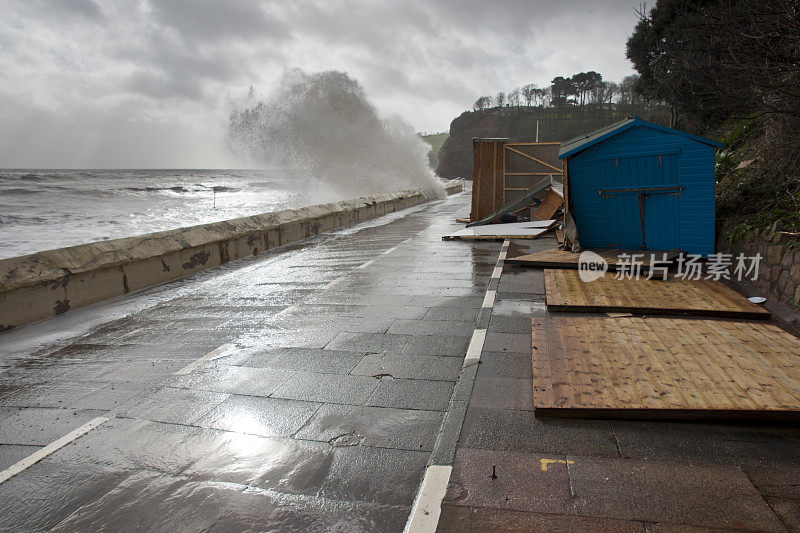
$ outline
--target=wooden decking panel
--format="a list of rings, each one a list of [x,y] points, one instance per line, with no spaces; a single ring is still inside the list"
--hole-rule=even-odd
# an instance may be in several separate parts
[[[534,405],[538,415],[588,417],[674,418],[744,418],[776,415],[780,418],[793,418],[800,414],[800,340],[770,323],[657,317],[652,318],[622,317],[551,316],[532,319],[533,348],[532,353]]]
[[[625,312],[648,314],[668,314],[736,318],[767,319],[770,313],[723,284],[712,280],[685,280],[676,277],[668,281],[648,280],[643,276],[638,279],[616,280],[613,273],[605,273],[603,277],[589,282],[583,282],[577,270],[546,269],[544,273],[547,308],[554,311]]]
[[[506,262],[510,264],[543,268],[556,268],[577,269],[580,254],[555,248],[507,259]],[[641,261],[643,268],[650,268],[651,254],[655,254],[656,261],[661,261],[664,253],[667,253],[667,261],[672,262],[678,255],[678,251],[653,251],[610,249],[591,249],[591,251],[603,257],[609,265],[609,270],[616,270],[619,263],[619,256],[623,254],[640,254],[645,254]]]

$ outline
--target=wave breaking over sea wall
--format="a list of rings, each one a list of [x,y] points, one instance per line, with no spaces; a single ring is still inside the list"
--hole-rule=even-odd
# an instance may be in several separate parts
[[[227,141],[230,151],[255,166],[287,168],[307,174],[326,184],[343,198],[391,192],[419,186],[438,196],[443,194],[441,183],[428,165],[427,154],[429,148],[410,126],[398,118],[384,119],[380,117],[359,83],[345,73],[333,71],[310,74],[296,69],[285,74],[274,91],[267,98],[257,99],[252,90],[245,101],[230,114]]]

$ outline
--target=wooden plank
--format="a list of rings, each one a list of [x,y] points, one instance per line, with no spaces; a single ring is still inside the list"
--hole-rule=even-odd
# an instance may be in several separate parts
[[[615,279],[613,274],[607,273],[595,280],[587,282],[582,280],[578,271],[563,269],[545,269],[546,302],[549,310],[575,312],[661,314],[734,318],[769,319],[770,313],[722,284],[712,280],[686,280],[675,278],[668,281],[648,280],[644,278],[619,280]]]
[[[533,343],[532,358],[536,416],[552,416],[649,419],[756,419],[799,420],[800,413],[800,340],[773,325],[761,322],[669,318],[665,317],[612,319],[596,316],[567,316],[536,317],[532,322]]]
[[[554,170],[556,173],[561,174],[562,170],[555,166],[545,162],[537,158],[523,152],[519,150],[513,148],[508,145],[504,145],[506,149],[512,152],[534,161],[549,168]]]
[[[563,204],[563,197],[552,190],[548,190],[542,203],[533,215],[538,220],[547,220],[552,219],[556,212]]]
[[[516,265],[543,268],[558,268],[577,269],[580,254],[557,248],[506,259],[507,263]],[[588,249],[601,256],[609,265],[609,271],[616,271],[619,267],[621,255],[643,254],[643,250],[605,249]],[[647,251],[643,261],[643,271],[649,269],[653,253],[659,263],[663,253],[667,253],[668,262],[673,262],[678,255],[678,251]]]
[[[554,172],[506,172],[505,175],[508,176],[549,176],[554,174]]]
[[[563,143],[559,142],[516,142],[512,143],[508,143],[508,145],[513,146],[527,146],[548,145],[559,145],[559,146]]]

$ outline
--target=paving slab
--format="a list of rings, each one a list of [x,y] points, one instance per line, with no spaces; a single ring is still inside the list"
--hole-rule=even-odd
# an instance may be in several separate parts
[[[311,371],[317,373],[348,374],[363,358],[366,354],[362,352],[356,352],[306,348],[291,348],[270,358],[262,363],[254,355],[244,363],[248,366],[261,366],[286,370]]]
[[[263,436],[290,436],[297,432],[314,414],[321,407],[321,403],[282,399],[235,395],[230,395],[193,423],[198,426],[224,430],[240,433]]]
[[[612,421],[613,432],[619,448],[620,456],[626,458],[663,460],[668,461],[689,462],[694,464],[713,463],[733,463],[732,455],[728,452],[724,443],[729,436],[723,427],[705,424],[691,424],[653,423],[618,421]]]
[[[346,332],[342,332],[335,337],[325,348],[331,350],[343,350],[359,352],[381,353],[400,352],[408,343],[412,337],[408,335],[383,334]]]
[[[297,372],[272,394],[272,397],[319,402],[358,405],[363,405],[378,386],[379,380],[370,376],[360,376],[325,374],[306,372]]]
[[[0,470],[3,470],[11,466],[19,461],[41,449],[43,446],[31,445],[0,445]]]
[[[158,422],[164,422],[178,424],[191,424],[200,418],[206,413],[230,396],[228,394],[167,387],[154,392],[120,413],[121,417],[143,419]]]
[[[33,445],[46,445],[60,437],[81,426],[90,420],[103,414],[99,411],[49,408],[1,408],[0,413],[0,444]]]
[[[648,521],[704,527],[772,531],[784,531],[782,524],[740,468],[728,465],[699,466],[691,464],[644,460],[567,456],[570,482],[575,498],[575,514],[586,516]]]
[[[618,457],[619,451],[610,422],[561,419],[536,419],[534,411],[483,409],[471,407],[467,413],[461,435],[460,444],[466,448],[519,451],[534,453],[550,453],[564,455],[572,454],[597,456]]]
[[[269,396],[281,385],[294,375],[294,371],[278,369],[231,366],[200,367],[189,374],[172,378],[169,384],[173,387],[221,393],[238,394],[246,394],[256,396]]]
[[[491,377],[483,375],[480,370],[475,382],[470,403],[470,407],[501,410],[534,410],[532,394],[532,380],[522,378]]]
[[[484,350],[492,352],[509,352],[513,353],[526,354],[530,355],[531,351],[532,341],[530,333],[505,333],[493,331],[488,331],[484,345]]]
[[[557,514],[573,514],[573,504],[565,457],[560,456],[528,454],[515,452],[490,450],[476,450],[464,448],[458,450],[444,502],[453,505]],[[544,468],[542,460],[555,462],[548,462]],[[522,471],[526,475],[517,475]]]
[[[453,390],[453,383],[446,381],[432,381],[416,379],[381,379],[378,386],[369,398],[367,404],[373,406],[442,411],[446,410]]]
[[[402,354],[366,354],[350,372],[355,375],[374,376],[386,376],[394,378],[404,378],[449,381],[455,381],[461,369],[462,363],[459,359],[452,357],[421,356]]]
[[[594,533],[602,531],[612,531],[622,533],[643,533],[647,530],[647,524],[640,522],[581,517],[580,516],[533,513],[483,507],[471,507],[447,504],[443,505],[437,532],[441,533],[462,532],[468,533],[489,532],[508,533],[512,532],[573,533]]]
[[[485,351],[481,354],[480,371],[480,376],[490,377],[524,379],[532,379],[532,372],[531,357],[525,354],[494,352]]]
[[[363,445],[412,450],[429,451],[433,449],[437,431],[442,421],[442,413],[429,411],[363,406],[358,407],[327,404],[321,407],[296,434],[296,438],[326,442],[335,441],[343,437],[352,436],[347,442]]]
[[[470,342],[470,337],[443,335],[419,335],[410,337],[400,352],[404,354],[455,357],[463,358]]]

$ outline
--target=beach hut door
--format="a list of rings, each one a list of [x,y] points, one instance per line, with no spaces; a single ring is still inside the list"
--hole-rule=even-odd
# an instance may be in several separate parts
[[[679,201],[680,193],[683,188],[677,181],[677,162],[673,155],[647,155],[649,156],[629,157],[610,160],[607,169],[607,183],[612,186],[599,190],[601,195],[606,201],[606,211],[609,224],[609,246],[630,249],[669,250],[679,248]]]

